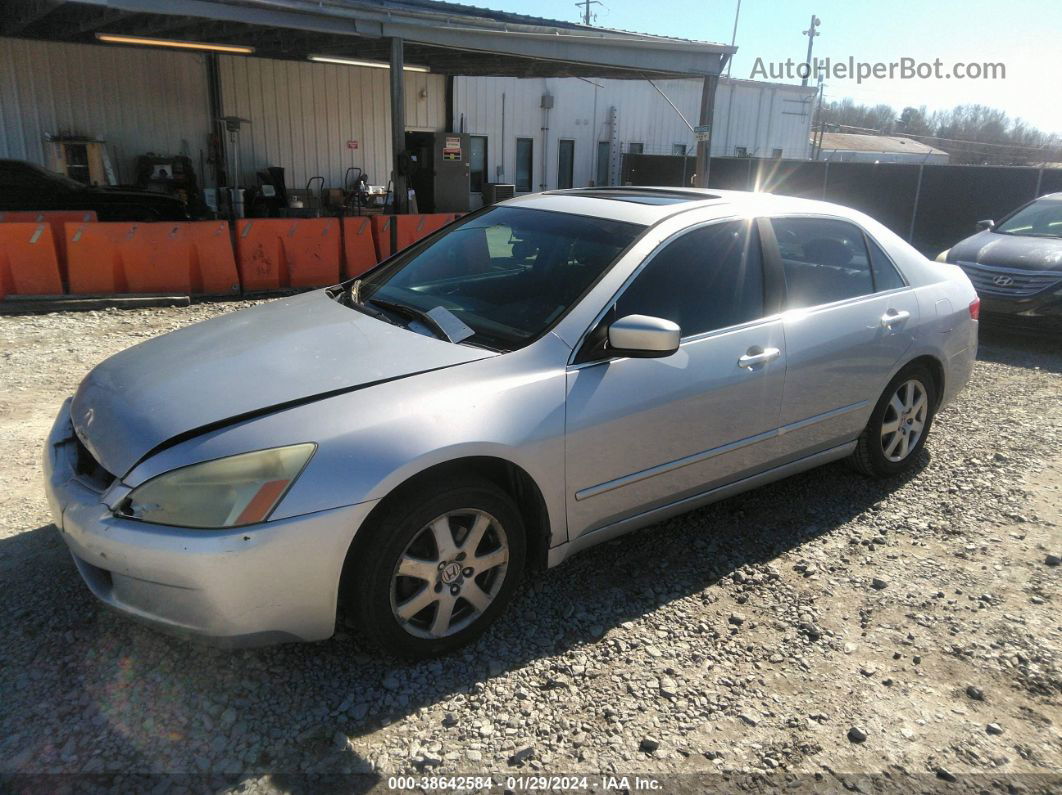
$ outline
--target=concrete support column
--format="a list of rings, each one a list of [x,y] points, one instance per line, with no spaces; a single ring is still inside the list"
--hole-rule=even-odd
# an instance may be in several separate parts
[[[710,155],[710,144],[711,128],[713,123],[715,99],[718,83],[718,75],[708,75],[703,78],[701,101],[699,115],[698,126],[709,128],[709,140],[698,141],[696,152],[696,176],[695,187],[704,188],[708,187]]]
[[[405,148],[404,77],[404,47],[402,38],[392,38],[390,53],[390,97],[392,144],[393,214],[400,214],[406,212],[407,204],[407,181],[405,176],[400,173],[402,156]],[[393,232],[396,225],[391,224]]]

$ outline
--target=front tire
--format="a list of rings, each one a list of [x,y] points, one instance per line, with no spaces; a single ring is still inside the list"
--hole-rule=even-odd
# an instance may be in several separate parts
[[[918,363],[902,369],[886,387],[857,443],[851,462],[856,469],[867,476],[881,478],[895,476],[911,468],[925,444],[930,431],[937,403],[936,384],[927,368]]]
[[[364,636],[387,651],[406,657],[433,657],[471,642],[495,620],[512,598],[524,568],[526,556],[526,536],[520,513],[509,496],[489,480],[467,477],[458,482],[437,483],[416,491],[413,499],[396,499],[364,530],[369,534],[358,542],[351,565],[348,593],[355,621]]]

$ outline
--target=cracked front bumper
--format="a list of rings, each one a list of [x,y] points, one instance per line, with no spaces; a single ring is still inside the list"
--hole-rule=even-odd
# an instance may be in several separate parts
[[[110,607],[168,632],[197,637],[225,646],[249,646],[296,640],[309,641],[329,638],[334,632],[340,574],[352,537],[376,502],[368,502],[236,529],[208,530],[159,526],[113,516],[98,485],[76,472],[76,443],[66,401],[57,418],[44,450],[45,487],[52,515],[84,581],[95,596]]]

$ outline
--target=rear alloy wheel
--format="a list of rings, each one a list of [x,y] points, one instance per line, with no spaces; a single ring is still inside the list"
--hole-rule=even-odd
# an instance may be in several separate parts
[[[896,463],[901,462],[907,458],[920,439],[928,416],[929,405],[925,385],[915,378],[902,383],[888,402],[881,428],[881,445],[884,456],[888,461]]]
[[[856,469],[869,476],[878,477],[889,477],[900,473],[911,467],[925,443],[931,426],[937,401],[935,384],[928,370],[920,365],[912,365],[901,371],[890,383],[879,400],[862,435],[859,439],[851,460]]]
[[[366,639],[402,656],[425,657],[440,654],[469,642],[485,630],[511,599],[525,563],[525,531],[519,512],[510,497],[490,481],[470,477],[458,483],[435,483],[393,499],[362,533],[348,563],[346,596],[355,618]]]

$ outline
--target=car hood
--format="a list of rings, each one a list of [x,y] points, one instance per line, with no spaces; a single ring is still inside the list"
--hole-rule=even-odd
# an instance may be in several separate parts
[[[989,267],[995,266],[1031,270],[1062,270],[1062,240],[1041,237],[1021,236],[982,231],[958,243],[950,249],[947,259],[953,263],[971,262]]]
[[[493,352],[434,339],[376,319],[337,303],[322,290],[220,316],[142,343],[109,358],[90,372],[78,389],[71,406],[71,418],[78,437],[106,470],[120,477],[155,449],[210,429],[303,402],[497,355]]]
[[[183,202],[176,196],[125,186],[87,186],[75,192],[79,195],[87,196],[97,201],[136,202],[152,204],[178,204],[183,206]]]

